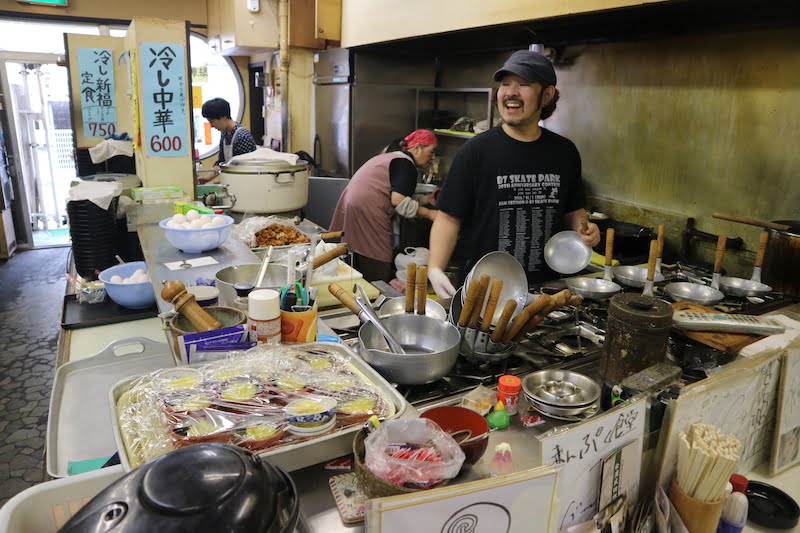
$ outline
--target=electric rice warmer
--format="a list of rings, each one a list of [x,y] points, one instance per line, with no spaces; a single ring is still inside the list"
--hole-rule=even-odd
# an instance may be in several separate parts
[[[138,532],[143,531],[163,533],[176,532],[208,532],[291,533],[296,526],[300,512],[298,495],[292,479],[281,469],[242,449],[229,445],[212,443],[195,445],[177,450],[149,462],[134,470],[99,493],[64,525],[60,533]]]

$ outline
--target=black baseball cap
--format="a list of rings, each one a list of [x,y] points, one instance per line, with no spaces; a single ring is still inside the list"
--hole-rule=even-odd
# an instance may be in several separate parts
[[[494,81],[500,81],[504,75],[509,73],[518,75],[529,82],[538,82],[544,87],[555,86],[557,81],[555,72],[552,64],[549,59],[540,53],[528,50],[520,50],[515,52],[507,59],[502,68],[496,71],[494,75]]]

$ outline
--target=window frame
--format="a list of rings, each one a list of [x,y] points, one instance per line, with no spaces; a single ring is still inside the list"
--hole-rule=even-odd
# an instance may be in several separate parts
[[[246,104],[246,97],[243,79],[239,70],[236,64],[231,57],[220,55],[225,61],[233,72],[238,86],[239,107],[236,117],[231,118],[236,122],[240,124],[244,116]],[[214,147],[207,150],[209,151],[199,153],[199,160],[211,158],[219,153],[219,143],[211,145]],[[207,36],[191,29],[188,34],[202,40],[210,48]],[[190,66],[191,69],[191,54],[189,54]],[[191,41],[189,41],[190,46],[191,48]]]

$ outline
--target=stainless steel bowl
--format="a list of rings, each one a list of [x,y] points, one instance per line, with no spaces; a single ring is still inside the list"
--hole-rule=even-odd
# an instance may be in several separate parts
[[[728,277],[722,276],[719,282],[721,292],[736,296],[744,296],[748,297],[764,295],[772,291],[772,287],[768,285],[756,281],[733,277]]]
[[[495,326],[502,313],[505,303],[511,299],[516,300],[518,304],[514,316],[523,309],[528,295],[528,282],[526,272],[515,257],[505,252],[494,251],[487,254],[480,259],[466,276],[464,287],[468,287],[471,279],[478,279],[485,273],[493,279],[499,279],[503,281],[503,285],[491,324]],[[466,291],[462,290],[461,301],[462,305],[466,299]],[[484,301],[488,298],[488,290]]]
[[[584,269],[591,262],[592,249],[582,241],[580,234],[574,231],[562,231],[552,236],[546,243],[544,251],[544,257],[547,264],[553,271],[563,274],[574,274]]]
[[[378,315],[382,318],[395,315],[405,314],[405,310],[406,296],[387,299],[378,310]],[[424,316],[428,316],[442,320],[447,320],[447,311],[437,302],[433,300],[426,300],[426,312]]]
[[[526,395],[540,403],[562,408],[572,408],[589,406],[598,400],[601,390],[597,382],[585,375],[575,372],[564,370],[541,370],[528,375],[522,381],[522,387]],[[558,394],[559,390],[563,392],[569,390],[570,394]]]
[[[667,284],[664,289],[668,296],[674,301],[687,301],[703,305],[709,305],[718,303],[724,298],[724,294],[720,291],[709,286],[688,282],[676,282]]]
[[[216,285],[219,290],[219,296],[218,300],[221,305],[228,306],[233,306],[236,296],[236,292],[233,287],[236,283],[248,283],[255,284],[259,269],[261,265],[256,263],[232,266],[224,268],[220,270],[216,273]],[[262,285],[255,288],[277,288],[286,284],[287,268],[284,266],[274,264],[270,264],[267,268]]]
[[[585,299],[600,300],[609,298],[622,290],[621,286],[614,282],[605,280],[601,278],[578,277],[576,278],[567,278],[565,281],[567,286],[573,293],[578,295]]]
[[[637,288],[643,288],[645,284],[647,276],[647,269],[642,267],[630,266],[618,266],[613,268],[613,275],[616,280],[627,286]],[[664,275],[658,272],[654,272],[654,283],[664,282]]]
[[[455,364],[461,339],[458,329],[447,321],[425,316],[403,314],[388,317],[381,321],[408,353],[402,355],[389,352],[386,342],[374,324],[366,323],[359,329],[360,351],[362,358],[392,383],[413,385],[429,383],[444,377]]]
[[[539,402],[532,398],[526,395],[526,398],[531,406],[540,413],[552,418],[569,421],[574,421],[583,420],[596,414],[599,408],[597,402],[589,405],[573,408],[565,408],[557,407]]]

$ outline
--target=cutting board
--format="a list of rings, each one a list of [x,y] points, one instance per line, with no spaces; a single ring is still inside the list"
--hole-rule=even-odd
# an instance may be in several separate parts
[[[364,288],[369,299],[373,300],[379,296],[380,292],[377,287],[361,278],[350,280],[344,280],[336,282],[347,291],[352,292],[353,285],[358,284]],[[317,298],[317,304],[320,309],[328,307],[341,306],[341,302],[329,292],[327,285],[313,285],[319,288]]]
[[[760,335],[717,332],[685,331],[674,328],[673,330],[679,334],[708,346],[730,353],[736,353],[745,347],[758,341],[764,338]],[[672,306],[675,311],[685,311],[703,313],[719,313],[719,311],[713,309],[689,302],[683,301],[672,303]]]

